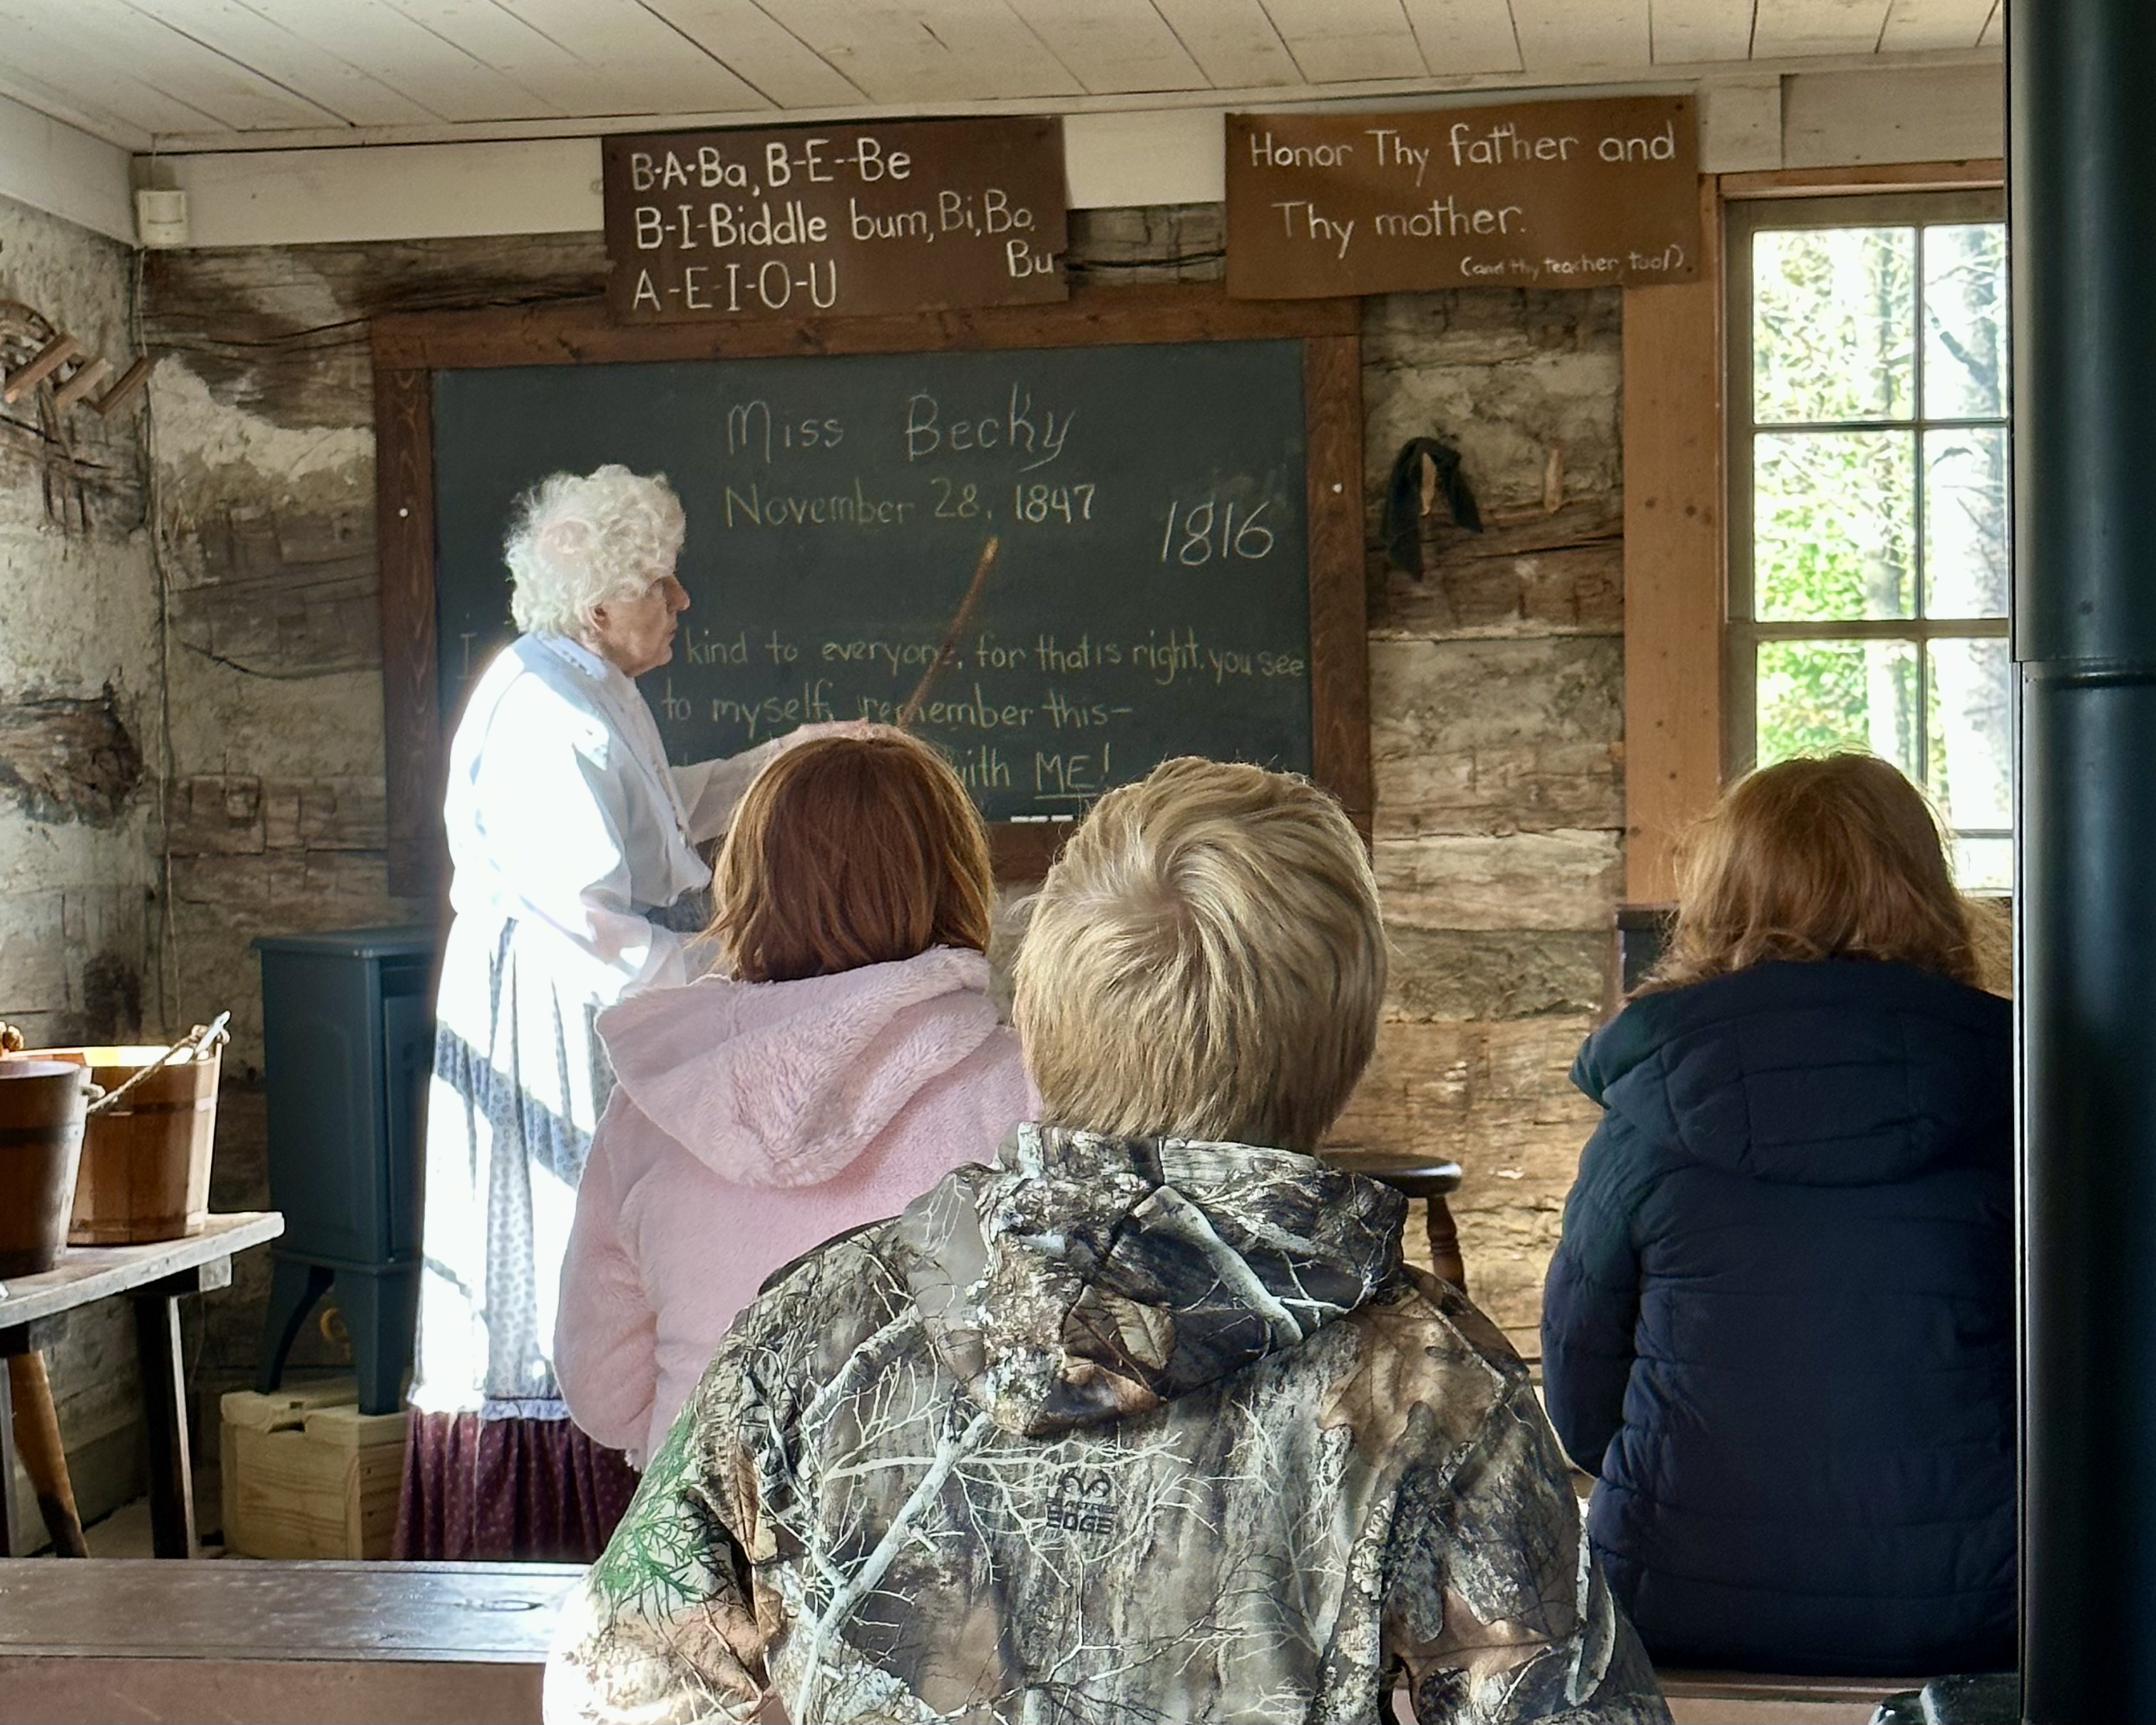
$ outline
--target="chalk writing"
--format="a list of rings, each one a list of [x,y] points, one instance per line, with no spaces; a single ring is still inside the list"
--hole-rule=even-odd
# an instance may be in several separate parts
[[[1013,515],[1021,521],[1040,524],[1058,518],[1066,526],[1091,520],[1096,486],[1089,482],[1067,486],[1051,486],[1044,483],[1020,483],[1013,487]]]
[[[1008,406],[988,412],[948,412],[935,395],[926,390],[915,391],[906,401],[904,430],[906,459],[911,464],[942,454],[954,454],[1001,449],[1020,459],[1018,471],[1030,472],[1059,459],[1068,439],[1075,414],[1035,408],[1031,391],[1015,382],[1010,388]]]
[[[730,456],[741,452],[759,453],[767,465],[773,458],[775,449],[808,451],[818,449],[834,449],[844,440],[844,428],[836,417],[783,418],[775,422],[768,402],[759,398],[731,404],[726,414],[726,449]]]
[[[1308,770],[1312,685],[1301,436],[1304,366],[1297,342],[932,354],[452,372],[437,383],[436,423],[449,462],[438,497],[443,711],[510,629],[497,547],[516,495],[548,472],[619,457],[667,474],[682,497],[688,526],[678,570],[690,597],[670,661],[642,680],[671,759],[730,755],[821,719],[896,721],[920,691],[914,728],[945,752],[991,819],[1070,819],[1094,797],[1173,753],[1203,752]],[[692,154],[650,162],[653,179],[731,172],[737,156],[726,150],[711,167]],[[854,166],[794,150],[789,197],[819,174],[854,176]],[[1001,549],[973,608],[952,622],[991,536]],[[771,191],[761,152],[738,157],[750,187]],[[919,159],[886,185],[919,187]]]
[[[1035,752],[1033,757],[1033,789],[1040,799],[1091,801],[1111,783],[1113,770],[1111,746],[1104,742],[1097,752]]]
[[[722,524],[728,530],[739,526],[848,526],[862,528],[901,525],[919,512],[917,501],[870,496],[858,477],[849,491],[813,495],[766,491],[759,481],[738,487],[729,482],[722,490]]]
[[[937,475],[930,481],[937,493],[933,513],[937,518],[948,520],[973,520],[982,518],[984,511],[978,495],[979,486],[973,482],[959,483]]]
[[[1209,496],[1194,505],[1170,503],[1162,536],[1160,560],[1164,565],[1172,560],[1188,567],[1200,567],[1219,557],[1256,561],[1270,556],[1277,541],[1265,519],[1270,506],[1270,500],[1245,508],[1239,521],[1235,501],[1221,501]]]
[[[926,728],[961,733],[1062,732],[1114,729],[1139,720],[1141,710],[1119,682],[1113,693],[1075,685],[1138,672],[1153,686],[1224,687],[1235,680],[1308,680],[1305,655],[1208,639],[1195,624],[1185,624],[1131,640],[1037,634],[1030,643],[1005,639],[985,631],[949,648],[930,638],[829,638],[803,643],[776,629],[753,640],[746,629],[728,636],[689,630],[683,655],[686,664],[722,672],[760,664],[789,668],[808,658],[833,675],[805,680],[785,695],[754,699],[726,691],[706,696],[711,721],[738,730],[742,743],[753,743],[783,726],[838,715],[883,723],[896,721],[906,690],[937,660],[971,673],[968,682],[921,706],[918,719]],[[1043,757],[1071,763],[1059,783],[1068,789],[1110,757],[1105,743],[1097,752],[1050,752]],[[690,719],[696,709],[669,675],[654,704],[670,719]],[[873,677],[880,688],[865,688],[857,679]]]

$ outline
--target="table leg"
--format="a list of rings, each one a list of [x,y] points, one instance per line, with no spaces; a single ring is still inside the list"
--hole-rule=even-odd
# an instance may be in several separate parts
[[[15,1447],[13,1430],[12,1401],[8,1374],[0,1371],[0,1559],[13,1557],[15,1543],[15,1495],[14,1491]]]
[[[26,1471],[36,1491],[39,1509],[53,1542],[54,1555],[64,1558],[85,1558],[89,1555],[72,1488],[43,1352],[33,1350],[8,1357],[7,1366],[13,1405],[10,1427]]]
[[[186,1392],[178,1300],[174,1295],[151,1293],[134,1299],[140,1368],[150,1450],[150,1479],[154,1554],[160,1558],[191,1558],[196,1554],[196,1532]]]

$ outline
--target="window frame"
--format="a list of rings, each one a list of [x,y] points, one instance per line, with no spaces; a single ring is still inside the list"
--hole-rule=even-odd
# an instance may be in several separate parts
[[[1916,440],[1912,540],[1919,610],[1928,610],[1928,583],[1923,580],[1924,470],[1921,441],[1926,430],[2010,424],[2011,403],[1999,418],[1926,417],[1922,394],[1924,344],[1920,329],[1916,346],[1910,413],[1904,417],[1848,421],[1755,422],[1753,418],[1752,265],[1754,238],[1761,232],[1815,228],[1922,227],[2005,220],[2004,188],[1966,187],[1729,199],[1724,205],[1723,298],[1725,371],[1723,414],[1727,534],[1723,618],[1723,746],[1727,773],[1733,778],[1756,762],[1758,657],[1761,644],[1779,640],[1908,640],[1918,647],[1920,703],[1929,702],[1929,651],[1933,640],[2006,639],[2008,617],[1762,621],[1754,617],[1753,440],[1760,432],[1794,429],[1903,432]],[[1928,778],[1928,723],[1920,706],[1916,764],[1920,779]],[[1974,839],[2010,837],[2006,829],[1956,828],[1956,836]]]

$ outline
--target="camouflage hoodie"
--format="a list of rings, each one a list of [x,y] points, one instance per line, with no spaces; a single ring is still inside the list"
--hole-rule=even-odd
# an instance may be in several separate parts
[[[1666,1721],[1650,1671],[1586,1548],[1561,1458],[1517,1358],[1465,1298],[1399,1263],[1403,1200],[1383,1186],[1304,1156],[1235,1144],[1118,1140],[1025,1125],[1004,1146],[998,1168],[961,1168],[899,1217],[818,1249],[744,1311],[657,1456],[621,1528],[567,1609],[547,1678],[547,1718],[649,1722],[757,1718],[767,1692],[797,1722],[1378,1721],[1403,1681],[1421,1721]]]

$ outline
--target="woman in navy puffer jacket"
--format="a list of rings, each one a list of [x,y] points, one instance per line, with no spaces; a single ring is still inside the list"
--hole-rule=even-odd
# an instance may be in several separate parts
[[[1548,1413],[1574,1461],[1596,1475],[1589,1527],[1610,1582],[1658,1661],[1761,1670],[1910,1674],[2010,1666],[2015,1659],[2015,1377],[2010,1006],[1978,988],[1969,912],[1953,889],[1931,812],[1909,783],[1884,762],[1848,755],[1786,762],[1742,781],[1694,838],[1670,955],[1640,994],[1586,1043],[1573,1078],[1606,1112],[1584,1153],[1547,1285],[1543,1332]]]

